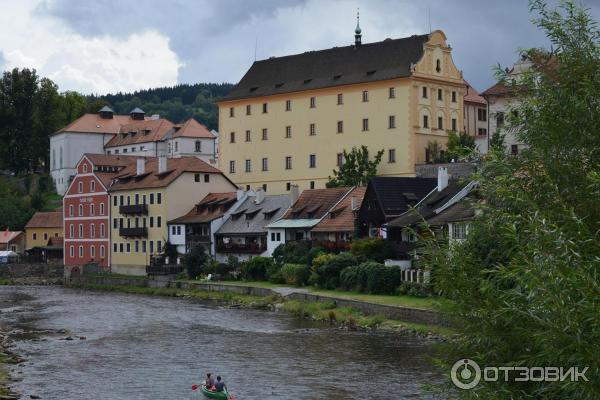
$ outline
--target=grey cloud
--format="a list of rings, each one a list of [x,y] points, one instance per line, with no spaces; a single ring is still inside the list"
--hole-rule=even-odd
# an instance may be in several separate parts
[[[6,65],[6,60],[4,55],[2,51],[0,49],[0,70],[1,72],[4,68],[5,63]]]

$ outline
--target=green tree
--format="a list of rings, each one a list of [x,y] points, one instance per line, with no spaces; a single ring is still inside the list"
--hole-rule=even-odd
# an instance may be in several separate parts
[[[367,146],[362,145],[361,147],[353,147],[350,152],[343,151],[343,163],[339,166],[337,170],[333,170],[334,177],[330,176],[326,186],[330,188],[332,187],[355,186],[365,186],[371,178],[377,174],[377,168],[380,163],[383,156],[384,150],[381,150],[376,153],[373,160],[369,160],[369,152]]]
[[[474,137],[464,133],[457,134],[456,132],[450,132],[448,136],[447,151],[445,156],[448,161],[454,160],[457,161],[463,161],[471,156],[475,151],[476,146]]]
[[[453,317],[459,334],[451,344],[443,346],[438,358],[447,371],[458,359],[471,358],[483,366],[526,366],[589,367],[586,375],[589,382],[517,382],[513,381],[481,382],[473,389],[456,391],[451,397],[465,399],[600,399],[600,320],[598,316],[600,292],[600,242],[596,239],[600,228],[600,138],[598,130],[600,109],[600,32],[587,11],[570,2],[562,2],[557,9],[549,9],[542,0],[530,1],[530,8],[540,16],[535,23],[545,31],[555,50],[530,49],[523,56],[534,64],[528,72],[514,82],[506,76],[505,82],[520,97],[507,125],[527,148],[515,158],[494,150],[478,175],[481,215],[472,222],[466,241],[449,247],[441,242],[427,241],[421,260],[431,271],[435,288],[452,301],[448,311]]]
[[[191,249],[189,253],[185,254],[182,259],[182,262],[186,269],[189,278],[194,279],[199,276],[203,269],[206,264],[210,262],[210,258],[205,249],[202,245],[197,245]]]

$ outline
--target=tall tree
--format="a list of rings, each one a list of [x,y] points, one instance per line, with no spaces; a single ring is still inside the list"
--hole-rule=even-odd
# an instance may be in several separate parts
[[[360,147],[353,147],[350,152],[343,151],[343,159],[341,164],[337,170],[333,170],[334,177],[330,176],[326,186],[329,187],[356,186],[364,186],[368,183],[369,179],[377,174],[377,168],[381,161],[384,151],[385,150],[381,150],[376,153],[372,160],[369,159],[369,152],[367,147],[363,145]]]
[[[600,399],[600,279],[600,243],[597,237],[600,230],[600,140],[600,31],[587,10],[580,8],[572,1],[562,2],[557,9],[549,9],[542,0],[530,1],[530,8],[539,14],[536,24],[545,31],[553,46],[553,52],[534,49],[524,52],[524,57],[532,63],[532,69],[514,82],[507,77],[506,82],[520,98],[511,112],[508,125],[527,148],[518,156],[507,155],[502,151],[493,151],[478,178],[482,214],[472,223],[466,240],[449,248],[440,242],[425,241],[426,251],[421,259],[432,272],[433,281],[438,290],[451,300],[449,311],[454,318],[459,335],[451,345],[444,346],[439,359],[448,370],[458,359],[471,358],[481,366],[560,367],[589,367],[586,374],[588,381],[540,381],[516,382],[514,374],[494,382],[482,380],[472,390],[458,390],[451,397],[469,399]]]

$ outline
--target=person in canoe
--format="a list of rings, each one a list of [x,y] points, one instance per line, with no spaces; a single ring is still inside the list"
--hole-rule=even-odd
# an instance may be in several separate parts
[[[223,380],[222,382],[221,376],[217,376],[217,380],[215,384],[216,390],[217,392],[221,392],[225,390],[227,390],[227,386],[225,384]]]
[[[215,384],[214,380],[211,375],[211,373],[207,373],[207,376],[205,381],[205,385],[207,389],[211,390],[215,390]]]

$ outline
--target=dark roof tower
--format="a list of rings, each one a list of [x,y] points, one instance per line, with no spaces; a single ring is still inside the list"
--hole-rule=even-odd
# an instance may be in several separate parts
[[[105,105],[105,106],[100,109],[99,112],[101,118],[106,119],[112,119],[114,114],[114,111],[109,107]]]
[[[144,120],[145,116],[145,112],[141,109],[138,107],[137,107],[130,111],[130,115],[131,119],[136,120]]]
[[[359,47],[361,44],[361,40],[362,36],[361,33],[362,31],[359,24],[359,10],[357,10],[357,24],[355,30],[355,48]]]

